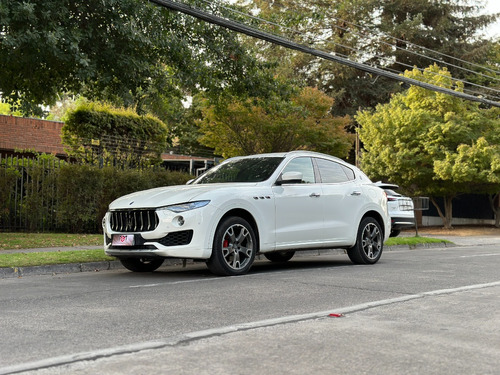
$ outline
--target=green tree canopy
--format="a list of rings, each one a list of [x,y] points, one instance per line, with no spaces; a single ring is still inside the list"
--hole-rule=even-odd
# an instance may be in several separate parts
[[[417,66],[423,68],[432,63],[426,56],[448,63],[474,70],[478,69],[450,56],[480,64],[486,63],[494,42],[481,33],[484,27],[493,23],[499,15],[480,15],[477,11],[485,7],[482,0],[463,1],[455,0],[444,1],[426,0],[350,0],[340,1],[306,0],[301,2],[282,0],[273,1],[257,0],[246,4],[249,9],[260,9],[259,17],[270,20],[270,24],[258,24],[271,32],[281,34],[300,43],[359,62],[382,67],[399,73]],[[361,107],[374,107],[377,103],[388,102],[391,93],[399,91],[400,87],[395,81],[363,72],[359,70],[308,55],[265,44],[259,41],[249,40],[256,45],[257,53],[270,60],[275,59],[280,62],[280,73],[292,79],[300,79],[310,86],[316,87],[335,98],[334,114],[353,114]],[[454,78],[467,78],[475,82],[480,77],[449,66]],[[422,48],[415,48],[413,44],[440,52],[436,54]],[[492,84],[483,80],[483,84]],[[410,54],[410,50],[417,53]]]
[[[450,227],[452,216],[452,199],[459,193],[484,191],[486,185],[490,190],[498,177],[498,154],[485,159],[484,154],[497,149],[499,120],[498,111],[482,109],[477,103],[469,102],[444,94],[412,86],[407,91],[394,95],[389,103],[379,105],[373,110],[359,111],[356,118],[360,125],[359,133],[365,149],[362,158],[362,167],[373,179],[381,179],[401,185],[411,194],[435,197],[443,197],[445,201],[445,212],[442,216],[445,226]],[[450,73],[445,68],[441,69],[435,65],[426,69],[423,73],[416,69],[405,73],[405,76],[451,89],[462,90],[460,82],[455,87]]]
[[[248,98],[244,99],[234,98],[229,99],[222,105],[207,105],[204,110],[204,119],[200,124],[200,129],[202,133],[201,142],[206,145],[214,148],[216,153],[226,157],[259,153],[286,151],[298,149],[305,149],[328,153],[342,157],[346,157],[353,144],[353,135],[346,132],[346,127],[350,122],[349,117],[334,117],[329,113],[334,100],[316,89],[307,87],[289,97],[272,97],[265,100],[258,98]]]
[[[258,66],[255,60],[249,57],[240,45],[236,34],[230,31],[160,7],[143,0],[95,0],[81,1],[59,0],[26,0],[20,1],[0,0],[0,90],[2,97],[14,105],[20,105],[24,113],[28,114],[40,111],[39,104],[52,105],[61,93],[69,92],[83,95],[90,99],[111,101],[126,106],[138,106],[139,111],[157,107],[161,98],[160,92],[176,93],[181,88],[186,91],[204,89],[212,92],[230,87]]]

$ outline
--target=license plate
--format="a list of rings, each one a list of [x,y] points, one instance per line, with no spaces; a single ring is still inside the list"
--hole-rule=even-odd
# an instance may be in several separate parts
[[[135,242],[134,241],[134,235],[113,235],[112,241],[112,245],[115,246],[134,246]]]

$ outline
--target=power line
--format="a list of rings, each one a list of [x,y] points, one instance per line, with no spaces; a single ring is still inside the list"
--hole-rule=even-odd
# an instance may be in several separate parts
[[[500,103],[494,101],[445,88],[434,85],[399,75],[382,69],[357,62],[296,43],[282,37],[271,34],[232,20],[219,17],[189,6],[185,4],[167,0],[148,0],[164,7],[187,14],[210,23],[218,25],[243,34],[285,47],[335,62],[370,73],[403,82],[408,84],[451,95],[464,99],[482,103],[490,106],[500,107]]]
[[[441,65],[445,65],[490,79],[500,81],[500,79],[495,77],[476,72],[466,68],[427,56],[398,46],[381,40],[382,44],[392,47],[405,53],[415,55],[438,63]],[[292,29],[259,17],[244,13],[233,8],[218,4],[217,7],[242,16],[283,29],[293,34],[299,34],[300,31]],[[487,70],[493,73],[500,74],[500,73],[483,66],[429,49],[401,39],[399,39],[384,33],[378,33],[381,35],[406,44],[411,46],[420,48],[434,53],[443,56]],[[500,93],[500,90],[485,86],[461,79],[451,77],[452,81],[457,82],[461,82],[465,85],[469,85],[490,91]],[[499,96],[476,91],[464,88],[463,91],[478,95],[499,99]],[[337,42],[331,41],[331,43],[337,46],[351,50],[357,53],[364,54],[365,52],[357,48],[346,46]],[[349,32],[356,36],[366,37],[366,34],[361,34],[334,24],[337,29]],[[361,29],[370,30],[366,27],[360,26],[336,17],[331,17],[334,19]],[[412,69],[415,67],[396,60],[392,63],[403,67]],[[388,58],[381,55],[376,54],[372,56],[383,60]],[[214,3],[208,0],[198,0],[212,6]],[[385,67],[386,70],[398,73],[399,71]],[[447,77],[439,73],[431,73],[437,76]],[[348,58],[348,56],[336,53],[337,56]],[[419,71],[424,72],[424,69],[416,67]]]
[[[500,72],[478,64],[465,60],[422,46],[416,44],[390,35],[379,31],[379,34],[386,37],[413,47],[419,48],[438,55],[466,64],[488,71],[495,74],[500,75]],[[449,63],[441,59],[437,59],[405,49],[394,44],[389,43],[381,41],[382,43],[401,50],[405,52],[429,59],[430,60],[456,68],[488,78],[500,81],[500,79],[492,76],[487,75],[462,67]],[[333,18],[361,29],[370,30],[366,27],[364,27],[336,17],[331,17]],[[352,30],[335,25],[336,28],[346,31],[352,32],[357,35],[364,36],[364,35],[352,31]]]

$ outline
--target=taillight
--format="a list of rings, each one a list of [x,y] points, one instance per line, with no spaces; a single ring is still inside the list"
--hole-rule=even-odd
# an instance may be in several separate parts
[[[398,198],[391,197],[388,195],[386,191],[384,191],[385,196],[386,194],[387,201],[396,201],[397,199]]]

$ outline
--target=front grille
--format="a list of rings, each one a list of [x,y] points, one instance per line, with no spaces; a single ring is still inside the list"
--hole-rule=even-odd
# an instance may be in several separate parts
[[[170,233],[166,236],[156,241],[158,242],[164,246],[175,246],[186,245],[190,243],[192,239],[193,235],[193,230],[187,230],[183,231],[173,232]]]
[[[111,211],[110,222],[111,229],[116,232],[126,233],[129,232],[142,232],[153,231],[159,225],[159,219],[155,210],[149,209],[143,209],[139,210],[123,210]]]

